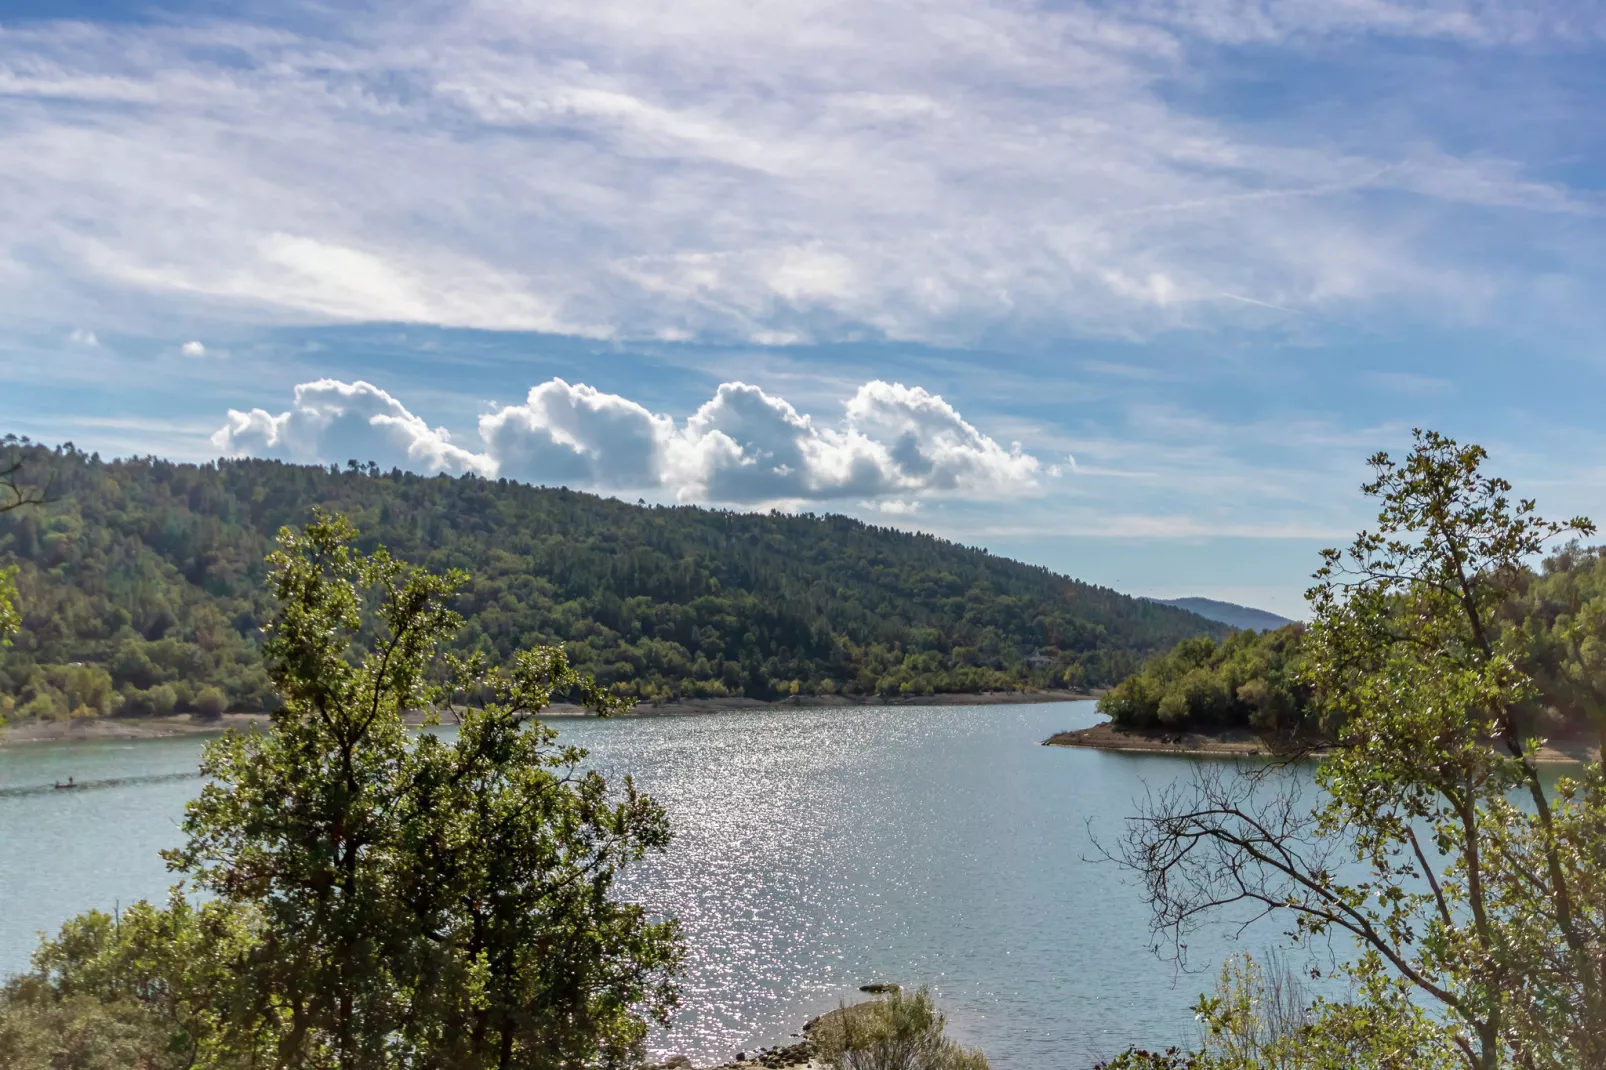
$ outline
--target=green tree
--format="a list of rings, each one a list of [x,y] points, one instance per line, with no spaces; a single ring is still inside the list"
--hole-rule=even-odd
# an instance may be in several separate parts
[[[21,628],[21,617],[17,605],[18,594],[16,584],[17,570],[14,566],[0,570],[0,646],[9,646],[13,635]]]
[[[0,461],[0,515],[26,506],[42,504],[46,499],[45,493],[22,484],[18,478],[24,463],[18,456],[9,456]],[[12,638],[22,628],[22,620],[18,605],[17,577],[20,570],[15,566],[0,568],[0,648],[10,646]],[[0,715],[0,729],[5,726],[5,717]],[[5,710],[0,705],[0,714]],[[8,452],[11,442],[7,442]]]
[[[1148,660],[1140,671],[1121,681],[1099,699],[1099,710],[1120,726],[1143,729],[1157,726],[1206,728],[1249,727],[1269,736],[1296,736],[1308,727],[1311,699],[1310,689],[1299,682],[1298,671],[1303,625],[1292,624],[1270,632],[1238,631],[1219,643],[1204,635],[1184,640],[1167,653]]]
[[[25,462],[18,456],[10,456],[0,461],[0,515],[25,506],[42,504],[47,496],[41,491],[24,485],[18,478]],[[16,583],[17,567],[0,568],[0,646],[9,645],[11,636],[21,629],[21,617],[16,606],[17,592]]]
[[[1600,745],[1606,745],[1606,548],[1583,549],[1574,543],[1546,560],[1540,573],[1520,578],[1519,586],[1500,614],[1502,628],[1512,648],[1520,652],[1522,665],[1538,682],[1538,695],[1549,707],[1537,702],[1527,715],[1535,724],[1550,722],[1560,731],[1588,729]]]
[[[233,965],[255,942],[250,912],[214,902],[195,907],[176,888],[163,908],[142,901],[113,916],[94,910],[66,922],[55,938],[43,941],[31,959],[33,969],[0,987],[0,1065],[10,1070],[188,1070],[199,1067],[236,1067],[268,1064],[271,1048],[259,1043],[255,1049],[231,1030],[232,1001],[242,996]]]
[[[527,651],[503,671],[487,671],[480,657],[437,659],[437,650],[462,624],[447,602],[467,581],[458,571],[437,576],[352,547],[356,532],[345,519],[320,516],[301,533],[285,530],[270,561],[272,589],[279,607],[263,652],[282,702],[266,733],[230,734],[208,746],[203,764],[210,781],[187,811],[187,845],[167,858],[219,904],[249,920],[254,940],[234,961],[229,1023],[237,1052],[271,1047],[273,1064],[288,1067],[553,1067],[619,1063],[637,1049],[649,1015],[664,1018],[674,1003],[680,946],[677,927],[618,900],[612,885],[620,868],[669,842],[663,810],[627,781],[621,798],[596,774],[575,771],[585,752],[554,746],[555,733],[530,719],[556,693],[574,693],[600,714],[620,708],[554,649]],[[457,738],[408,731],[404,714],[444,708],[460,711]]]
[[[1346,936],[1360,951],[1344,968],[1365,998],[1328,1014],[1324,1036],[1365,1036],[1364,1023],[1421,1003],[1467,1067],[1596,1067],[1606,1064],[1606,830],[1606,786],[1598,760],[1551,788],[1533,760],[1538,746],[1527,713],[1541,696],[1514,640],[1501,638],[1496,616],[1547,539],[1593,532],[1589,521],[1547,522],[1502,480],[1481,474],[1484,450],[1421,431],[1403,463],[1377,453],[1365,492],[1380,500],[1379,524],[1344,551],[1329,550],[1308,594],[1315,620],[1304,642],[1304,679],[1319,693],[1335,746],[1314,770],[1321,797],[1309,802],[1300,794],[1308,774],[1294,763],[1234,773],[1202,767],[1191,782],[1152,793],[1130,827],[1121,856],[1144,876],[1156,926],[1183,954],[1187,931],[1224,908],[1249,906],[1291,918],[1290,935],[1303,942]]]

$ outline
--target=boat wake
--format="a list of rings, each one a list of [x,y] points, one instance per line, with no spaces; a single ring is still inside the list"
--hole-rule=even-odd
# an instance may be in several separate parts
[[[102,790],[109,788],[191,779],[200,779],[202,774],[197,771],[110,778],[94,780],[74,780],[70,783],[62,782],[6,787],[0,787],[0,799],[55,793],[69,787],[76,792]]]

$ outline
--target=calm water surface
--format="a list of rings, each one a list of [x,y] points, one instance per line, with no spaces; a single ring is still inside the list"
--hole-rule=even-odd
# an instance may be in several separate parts
[[[669,856],[638,870],[627,884],[631,897],[682,920],[691,950],[682,1010],[671,1033],[654,1037],[656,1050],[685,1052],[702,1064],[787,1037],[808,1017],[855,997],[858,984],[878,980],[934,984],[959,1036],[984,1048],[998,1070],[1047,1070],[1083,1066],[1132,1042],[1156,1045],[1195,1039],[1190,1005],[1210,977],[1181,976],[1149,953],[1146,907],[1123,872],[1094,860],[1090,832],[1112,839],[1142,788],[1186,773],[1186,760],[1037,746],[1049,733],[1098,721],[1090,702],[1017,706],[802,709],[616,721],[559,720],[563,738],[591,749],[590,762],[609,775],[631,774],[667,806],[679,836]],[[170,880],[156,851],[179,844],[182,806],[198,789],[199,740],[189,739],[24,745],[0,750],[0,973],[22,969],[40,930],[52,930],[73,913],[163,895]],[[1193,960],[1211,966],[1230,945],[1196,938]],[[51,786],[71,775],[85,786],[69,793]]]

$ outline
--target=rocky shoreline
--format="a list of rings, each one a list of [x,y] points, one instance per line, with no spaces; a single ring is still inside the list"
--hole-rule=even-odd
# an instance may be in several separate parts
[[[661,703],[640,703],[627,717],[680,716],[800,707],[888,706],[956,706],[1014,704],[1088,700],[1098,696],[1093,692],[1047,690],[1038,691],[886,697],[842,696],[805,696],[769,701],[742,698],[694,699]],[[0,747],[29,743],[73,740],[169,738],[175,736],[217,734],[232,728],[244,729],[267,722],[267,715],[258,713],[227,713],[218,718],[206,719],[187,714],[151,718],[85,717],[11,722],[0,730]],[[582,707],[557,703],[542,713],[543,719],[590,716]],[[419,724],[425,719],[420,715],[408,718],[410,723]]]
[[[818,1057],[812,1035],[821,1023],[840,1015],[850,1015],[876,1002],[872,1000],[844,1006],[811,1019],[802,1026],[797,1043],[736,1052],[731,1060],[705,1070],[817,1070],[827,1070],[826,1063]],[[698,1070],[690,1058],[683,1055],[673,1055],[651,1066],[645,1070]],[[884,984],[861,985],[861,991],[874,994],[895,990],[897,986]]]
[[[1202,757],[1272,757],[1293,754],[1316,757],[1324,752],[1318,745],[1291,746],[1288,741],[1264,737],[1247,728],[1225,729],[1211,731],[1127,728],[1107,721],[1087,728],[1061,732],[1042,741],[1043,746],[1077,747],[1131,753]],[[1540,749],[1536,760],[1543,763],[1570,764],[1600,760],[1600,747],[1585,739],[1549,739]]]
[[[1277,753],[1272,745],[1248,729],[1229,729],[1214,732],[1136,729],[1118,726],[1109,720],[1087,728],[1060,732],[1043,741],[1043,745],[1077,747],[1133,753],[1158,753],[1179,755],[1249,757]]]

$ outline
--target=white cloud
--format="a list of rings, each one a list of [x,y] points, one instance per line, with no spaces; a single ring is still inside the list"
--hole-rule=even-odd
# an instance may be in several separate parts
[[[83,328],[76,328],[69,334],[69,341],[93,348],[99,346],[99,341],[94,331]]]
[[[360,15],[318,14],[327,35],[217,20],[200,26],[19,23],[0,41],[0,259],[22,275],[5,298],[29,313],[101,289],[159,296],[211,315],[297,320],[379,320],[646,338],[724,337],[772,344],[881,335],[945,343],[1040,327],[1119,336],[1295,311],[1412,299],[1470,317],[1509,281],[1506,252],[1540,250],[1567,269],[1593,263],[1593,244],[1542,218],[1598,211],[1599,198],[1490,150],[1452,154],[1406,110],[1378,115],[1378,136],[1345,140],[1300,122],[1238,122],[1187,96],[1214,74],[1202,45],[1251,41],[1288,50],[1368,35],[1448,40],[1460,47],[1601,40],[1602,20],[1563,6],[1369,0],[1147,0],[1038,6],[974,0],[802,0],[779,4],[553,1],[536,4],[394,4]],[[1488,259],[1470,266],[1456,248],[1470,212]]]
[[[205,356],[208,351],[206,346],[199,341],[191,340],[182,344],[180,350],[183,355],[188,357],[197,358]]]
[[[349,457],[430,472],[475,472],[543,484],[666,492],[682,500],[743,504],[885,498],[888,512],[912,512],[920,496],[994,498],[1037,491],[1040,464],[1016,445],[1007,450],[972,426],[940,397],[921,389],[873,380],[847,401],[842,419],[823,428],[784,400],[745,383],[727,382],[683,424],[621,396],[556,379],[532,388],[523,404],[498,408],[478,421],[485,452],[473,453],[454,445],[444,429],[432,429],[386,392],[365,382],[349,384],[327,379],[299,385],[292,409],[275,417],[262,409],[229,412],[229,423],[212,438],[217,448],[230,455],[276,456],[304,462],[339,463]]]
[[[576,484],[604,488],[646,488],[661,480],[661,456],[673,433],[673,421],[618,395],[606,394],[584,384],[573,386],[558,378],[531,389],[524,404],[500,409],[479,419],[480,433],[502,476],[547,484]]]
[[[1039,469],[1037,460],[1023,453],[1018,442],[1005,449],[962,419],[957,411],[940,397],[921,388],[876,381],[865,384],[847,405],[847,423],[855,433],[887,443],[889,457],[903,481],[941,489],[975,488],[992,485],[1004,488],[1030,483]]]
[[[212,442],[224,455],[273,457],[305,463],[341,463],[350,459],[429,473],[491,472],[493,468],[485,458],[455,446],[444,429],[432,429],[388,393],[364,381],[349,383],[326,379],[297,385],[291,410],[275,416],[258,407],[247,412],[229,410],[227,424],[212,436]]]

